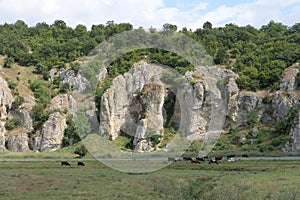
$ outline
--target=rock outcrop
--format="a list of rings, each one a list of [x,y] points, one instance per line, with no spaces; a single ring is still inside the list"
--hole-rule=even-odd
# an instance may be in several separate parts
[[[59,95],[55,97],[51,100],[50,105],[48,109],[50,111],[58,110],[64,112],[71,114],[77,113],[76,112],[76,102],[72,95],[66,94],[62,94],[64,95]]]
[[[6,144],[6,148],[11,151],[18,152],[28,151],[29,150],[29,146],[28,145],[29,139],[27,133],[23,133],[19,134],[12,135],[7,139]]]
[[[0,76],[0,152],[5,150],[5,132],[6,134],[5,125],[6,121],[8,117],[8,111],[11,107],[14,100],[11,91],[8,86],[6,81]]]
[[[286,68],[286,70],[284,71],[282,79],[280,85],[280,90],[295,90],[298,86],[297,78],[296,78],[298,74],[299,70],[299,63],[295,63],[297,64],[291,66],[291,67]]]
[[[71,69],[67,70],[63,68],[59,69],[57,68],[53,68],[49,73],[50,76],[49,81],[52,82],[58,77],[61,77],[62,81],[61,80],[61,84],[66,84],[69,86],[69,90],[72,91],[76,90],[74,91],[83,92],[86,87],[87,79],[84,77],[79,73],[75,73],[75,71]]]
[[[296,118],[295,117],[294,123],[290,131],[289,138],[288,142],[285,145],[282,150],[285,152],[300,152],[300,114],[299,112]]]
[[[135,136],[136,133],[136,129],[139,117],[136,117],[131,114],[129,109],[132,109],[133,106],[131,106],[135,100],[133,99],[141,93],[146,83],[149,83],[151,78],[156,74],[159,73],[160,67],[151,66],[148,64],[136,64],[134,68],[128,73],[121,75],[114,79],[111,86],[103,95],[101,100],[100,119],[100,124],[99,129],[101,135],[114,140],[116,138],[123,132],[132,136]]]
[[[61,147],[64,134],[64,132],[67,126],[66,123],[66,116],[61,114],[59,113],[61,112],[55,112],[49,116],[49,119],[44,123],[40,134],[34,137],[33,137],[31,145],[33,151],[52,151],[60,148]]]

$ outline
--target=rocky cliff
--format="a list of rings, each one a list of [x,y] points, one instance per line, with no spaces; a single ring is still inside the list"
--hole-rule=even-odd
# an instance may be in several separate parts
[[[0,152],[5,150],[5,136],[6,132],[5,125],[7,118],[8,118],[9,110],[11,107],[14,100],[11,91],[8,87],[7,83],[0,75]]]
[[[113,80],[110,88],[103,94],[100,105],[99,116],[100,123],[99,131],[102,136],[114,140],[118,137],[125,134],[131,137],[136,152],[145,152],[155,150],[155,143],[150,137],[155,135],[163,136],[165,125],[170,124],[178,128],[180,117],[185,116],[188,120],[183,122],[190,140],[202,139],[208,132],[221,125],[225,131],[237,127],[245,128],[248,132],[238,136],[238,140],[244,143],[254,143],[259,131],[257,125],[249,126],[249,113],[254,110],[262,126],[273,126],[287,119],[294,121],[288,128],[289,136],[286,144],[282,150],[288,152],[300,152],[300,118],[299,109],[300,94],[298,90],[298,83],[299,63],[287,68],[283,74],[279,90],[271,92],[265,91],[252,92],[240,90],[236,83],[237,75],[230,70],[220,67],[198,67],[192,71],[188,71],[184,76],[190,87],[175,94],[170,88],[159,81],[159,75],[169,72],[161,66],[140,62],[135,64],[129,72],[119,76]],[[47,110],[51,114],[40,130],[32,133],[33,129],[31,115],[35,102],[34,98],[26,97],[24,102],[17,108],[11,109],[14,98],[5,80],[0,76],[0,151],[7,149],[13,151],[27,151],[29,145],[31,150],[38,151],[51,151],[61,147],[66,127],[66,120],[67,116],[76,112],[76,103],[71,94],[59,95],[53,98]],[[50,81],[59,75],[63,77],[63,81],[75,89],[76,84],[86,81],[71,71],[61,71],[57,70],[51,74]],[[20,131],[11,132],[4,129],[7,119],[18,116],[21,120]],[[184,102],[188,104],[186,113],[180,113],[180,105]],[[291,120],[290,117],[291,110],[296,110],[299,114]],[[107,72],[105,68],[100,73],[101,79],[105,78]],[[84,90],[84,85],[76,90]],[[32,137],[28,138],[27,133],[31,133]]]
[[[60,113],[60,112],[56,112],[51,114],[49,118],[44,124],[42,128],[41,133],[34,137],[32,143],[32,150],[35,151],[52,151],[60,148],[62,144],[62,140],[64,135],[64,132],[67,126],[66,123],[66,116]]]
[[[236,83],[237,75],[229,70],[218,67],[205,68],[199,67],[192,71],[187,72],[185,76],[188,81],[192,84],[192,88],[184,91],[182,95],[184,100],[190,107],[187,116],[190,121],[186,122],[187,130],[190,134],[188,137],[193,140],[204,138],[210,128],[222,124],[225,131],[235,127],[243,127],[247,130],[254,125],[250,123],[259,123],[263,126],[274,126],[281,121],[287,119],[291,110],[300,107],[299,101],[300,97],[297,91],[297,75],[299,71],[298,65],[296,64],[285,70],[280,86],[280,90],[272,92],[262,91],[256,92],[240,91]],[[160,72],[155,66],[144,63],[140,63],[135,65],[132,71],[116,78],[113,82],[112,86],[104,93],[101,103],[100,118],[100,134],[105,136],[114,140],[125,131],[136,137],[134,140],[135,149],[140,152],[153,150],[153,144],[144,138],[146,129],[148,129],[148,122],[145,116],[142,108],[151,110],[151,113],[157,113],[155,123],[162,129],[161,122],[166,120],[166,116],[160,114],[159,110],[164,108],[156,105],[156,109],[148,108],[140,102],[140,98],[144,101],[162,103],[166,97],[167,89],[164,85],[164,90],[157,99],[152,93],[151,97],[144,95],[150,77]],[[299,139],[300,135],[299,128],[299,119],[296,117],[290,131],[289,140],[284,151],[295,152],[299,152]],[[252,143],[257,135],[257,126],[248,134],[252,135],[252,140],[244,134],[239,136],[239,141],[243,143],[247,142]],[[212,111],[212,102],[222,102],[224,107]],[[249,113],[256,113],[258,122],[249,122]],[[210,75],[214,75],[215,79],[211,79]],[[211,84],[212,80],[219,82]],[[212,88],[215,84],[219,88]],[[138,95],[139,101],[135,100]],[[175,105],[175,109],[180,105]],[[137,141],[141,141],[140,145]]]

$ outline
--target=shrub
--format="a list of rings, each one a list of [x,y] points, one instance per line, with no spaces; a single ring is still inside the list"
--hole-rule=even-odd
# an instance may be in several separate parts
[[[87,153],[88,151],[84,145],[80,145],[82,146],[76,148],[74,152],[74,153],[79,155],[80,157],[84,157]]]
[[[5,127],[7,130],[11,130],[15,128],[16,128],[21,125],[21,119],[18,117],[14,117],[16,118],[8,119],[6,122]]]
[[[21,96],[17,96],[15,100],[12,104],[12,108],[13,110],[17,109],[20,105],[24,103],[24,98]]]

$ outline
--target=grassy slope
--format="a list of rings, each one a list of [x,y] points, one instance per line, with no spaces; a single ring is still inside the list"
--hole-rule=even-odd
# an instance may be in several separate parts
[[[92,161],[86,162],[86,167],[77,167],[75,162],[71,162],[72,167],[61,167],[59,162],[48,161],[50,162],[0,162],[0,199],[109,199],[189,199],[203,197],[207,199],[293,199],[300,198],[299,190],[300,190],[300,161],[242,161],[234,163],[229,163],[225,162],[219,165],[215,165],[201,164],[203,165],[192,164],[182,161],[173,164],[167,168],[152,173],[144,174],[130,174],[121,172],[108,168],[96,161]]]

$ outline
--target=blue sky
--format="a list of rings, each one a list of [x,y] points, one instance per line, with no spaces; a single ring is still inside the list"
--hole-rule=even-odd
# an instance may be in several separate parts
[[[113,20],[118,23],[123,22],[128,22],[132,24],[137,28],[141,26],[147,28],[151,27],[161,28],[164,23],[170,23],[178,25],[179,28],[186,27],[194,30],[202,27],[204,22],[209,21],[216,27],[223,26],[229,23],[234,23],[240,26],[244,26],[249,24],[258,28],[272,20],[283,23],[290,26],[300,22],[300,0],[202,0],[102,0],[7,0],[0,0],[0,23],[13,23],[19,19],[24,20],[28,25],[32,26],[39,22],[44,22],[51,24],[57,19],[63,20],[70,26],[74,27],[79,24],[83,24],[90,28],[92,24],[105,24],[108,20]]]

